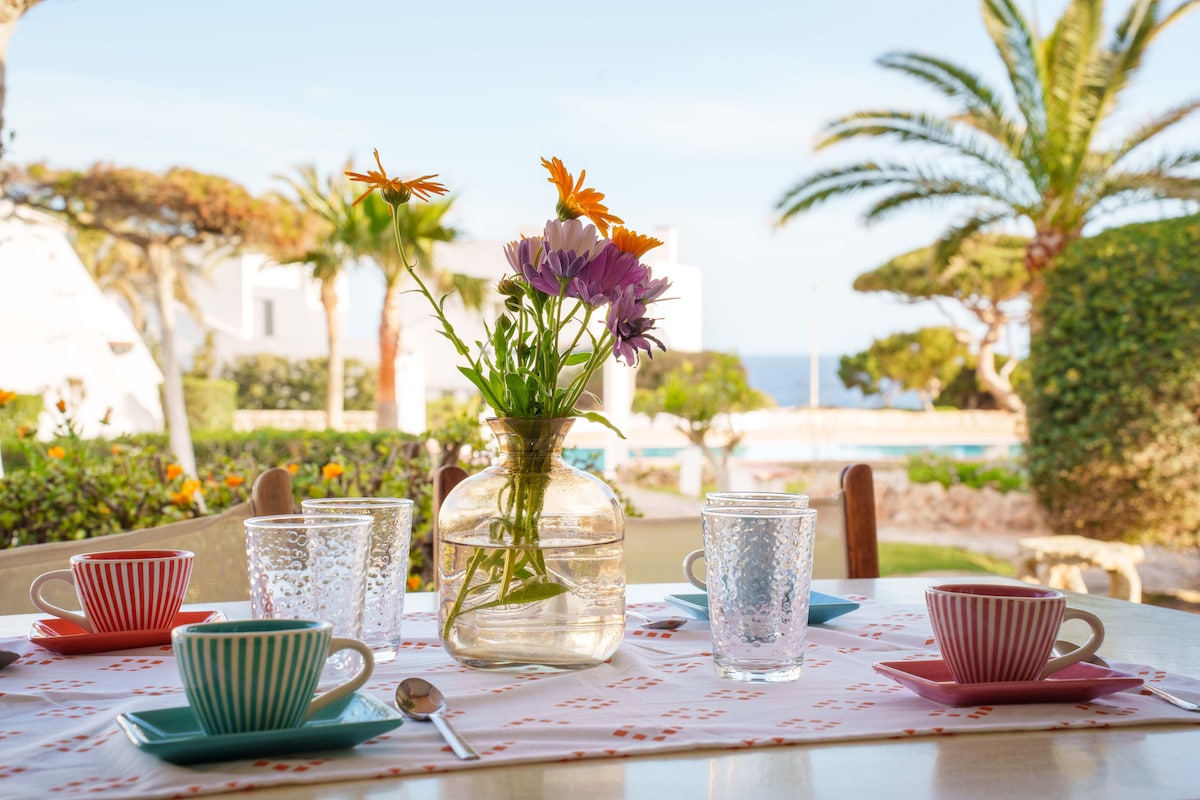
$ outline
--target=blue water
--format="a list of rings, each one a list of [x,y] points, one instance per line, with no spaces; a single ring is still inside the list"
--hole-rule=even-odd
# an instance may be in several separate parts
[[[751,386],[770,395],[779,407],[810,407],[810,355],[739,355],[745,366]],[[858,389],[847,389],[838,376],[840,355],[819,356],[818,381],[819,406],[829,408],[884,408],[885,404],[880,396],[864,397]],[[897,395],[891,407],[903,409],[918,409],[922,406],[915,392],[905,392]]]
[[[751,445],[740,447],[734,453],[735,457],[754,461],[777,462],[806,462],[837,461],[846,462],[900,460],[914,454],[930,454],[948,457],[958,460],[1003,459],[1020,457],[1022,447],[1018,444],[877,445],[790,442],[776,442]],[[578,468],[604,469],[604,450],[592,448],[570,448],[564,451],[564,459]],[[656,447],[652,448],[630,448],[630,456],[635,459],[676,457],[685,447]]]

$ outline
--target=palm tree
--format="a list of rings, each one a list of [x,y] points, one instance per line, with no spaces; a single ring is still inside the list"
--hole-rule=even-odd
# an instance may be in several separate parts
[[[878,221],[897,211],[943,201],[958,202],[967,213],[946,231],[937,246],[937,261],[943,265],[976,233],[1016,219],[1031,222],[1033,235],[1024,251],[1024,264],[1029,273],[1035,331],[1042,286],[1040,272],[1053,267],[1055,257],[1095,219],[1137,203],[1200,199],[1200,179],[1190,169],[1200,162],[1200,149],[1188,149],[1176,155],[1145,155],[1147,143],[1200,108],[1200,98],[1193,98],[1148,120],[1112,144],[1101,144],[1098,137],[1155,38],[1200,2],[1187,0],[1166,13],[1157,0],[1134,0],[1106,46],[1102,41],[1103,0],[1071,0],[1049,36],[1042,36],[1026,22],[1012,0],[982,0],[983,21],[1008,74],[1011,102],[966,68],[935,57],[908,51],[883,55],[879,64],[925,83],[958,104],[957,112],[947,117],[912,111],[870,109],[830,122],[818,149],[857,137],[888,138],[927,146],[936,157],[928,161],[866,161],[819,172],[798,182],[779,200],[780,224],[832,198],[873,189],[888,191],[867,210],[866,221]]]
[[[372,259],[381,269],[386,285],[379,332],[379,350],[380,358],[376,400],[377,428],[381,430],[396,429],[397,421],[395,360],[400,347],[402,282],[407,270],[397,251],[390,206],[376,193],[372,191],[355,207],[361,214],[361,227],[354,240],[358,253]],[[443,220],[453,205],[453,198],[422,203],[407,203],[396,208],[399,229],[408,257],[414,261],[415,267],[441,294],[456,288],[465,308],[480,309],[485,297],[484,280],[437,270],[433,252],[435,243],[450,243],[459,236],[458,230],[445,224]]]
[[[344,429],[344,405],[345,389],[343,341],[341,319],[337,312],[338,301],[337,284],[346,265],[354,262],[353,238],[360,225],[360,216],[354,207],[349,182],[343,175],[352,165],[348,160],[343,170],[330,176],[322,183],[313,165],[297,166],[298,177],[274,176],[288,183],[296,193],[302,205],[326,223],[325,233],[314,249],[292,259],[283,259],[283,263],[303,263],[309,266],[313,278],[319,283],[321,303],[326,317],[328,359],[325,408],[327,429],[339,430]]]
[[[6,96],[6,69],[8,44],[14,31],[18,20],[34,6],[42,0],[0,0],[0,156],[3,155],[4,108]]]

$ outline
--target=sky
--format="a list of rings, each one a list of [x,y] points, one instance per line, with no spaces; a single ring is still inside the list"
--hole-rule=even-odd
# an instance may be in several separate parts
[[[377,146],[390,173],[405,177],[436,172],[457,197],[451,221],[469,239],[508,240],[553,216],[556,196],[539,159],[556,155],[606,196],[610,209],[637,230],[676,226],[681,261],[704,271],[704,347],[743,354],[852,353],[889,334],[947,322],[937,308],[852,291],[853,278],[894,256],[932,242],[956,215],[950,207],[910,213],[867,227],[860,218],[870,196],[835,202],[778,227],[775,204],[794,183],[819,168],[897,152],[878,142],[850,143],[816,154],[812,146],[825,122],[849,112],[879,107],[947,111],[942,101],[923,86],[876,66],[878,56],[900,49],[947,57],[1001,85],[1000,66],[973,0],[743,0],[631,0],[563,4],[485,0],[412,3],[399,0],[44,0],[19,22],[9,48],[6,126],[17,134],[8,151],[12,160],[82,168],[99,161],[156,170],[178,165],[235,179],[256,193],[285,187],[275,176],[315,163],[321,173],[368,165]],[[1192,13],[1156,41],[1115,122],[1117,132],[1195,95],[1200,13]],[[1020,7],[1049,27],[1065,0],[1020,0]],[[1192,120],[1163,143],[1195,142],[1200,120]],[[1109,0],[1110,18],[1127,7]]]

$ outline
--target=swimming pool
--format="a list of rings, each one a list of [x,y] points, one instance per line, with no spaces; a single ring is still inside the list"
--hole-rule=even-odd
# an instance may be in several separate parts
[[[943,456],[959,460],[1002,459],[1015,458],[1021,455],[1022,447],[1020,443],[959,444],[870,445],[796,442],[776,442],[749,445],[736,449],[733,457],[756,461],[779,462],[814,462],[827,461],[850,462],[904,459],[911,455],[928,454]],[[579,467],[604,468],[604,450],[597,448],[571,448],[564,451],[564,459]],[[686,449],[681,447],[629,448],[630,459],[675,458]]]

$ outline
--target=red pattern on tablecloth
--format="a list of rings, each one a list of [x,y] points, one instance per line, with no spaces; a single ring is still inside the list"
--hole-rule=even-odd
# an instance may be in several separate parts
[[[431,675],[451,700],[454,723],[484,757],[480,762],[459,762],[431,725],[410,722],[351,750],[178,767],[135,749],[114,724],[116,713],[182,706],[186,701],[172,656],[162,648],[62,657],[21,639],[0,640],[0,647],[23,653],[20,661],[0,672],[0,797],[183,797],[277,785],[423,774],[507,763],[608,758],[668,750],[747,748],[820,741],[921,736],[1004,730],[1101,727],[1169,722],[1196,724],[1196,716],[1130,691],[1079,704],[1009,705],[948,708],[923,699],[872,671],[873,662],[935,658],[933,637],[923,607],[885,605],[858,597],[861,609],[810,630],[805,673],[799,681],[779,685],[741,684],[718,679],[713,671],[707,624],[695,622],[676,632],[654,632],[632,626],[611,662],[586,671],[550,674],[492,673],[464,667],[448,658],[437,641],[433,614],[408,614],[399,658],[378,667],[365,690],[388,702],[400,678],[411,674]],[[1116,666],[1187,694],[1200,696],[1200,682],[1139,665]],[[642,611],[665,614],[665,604],[647,604]]]

